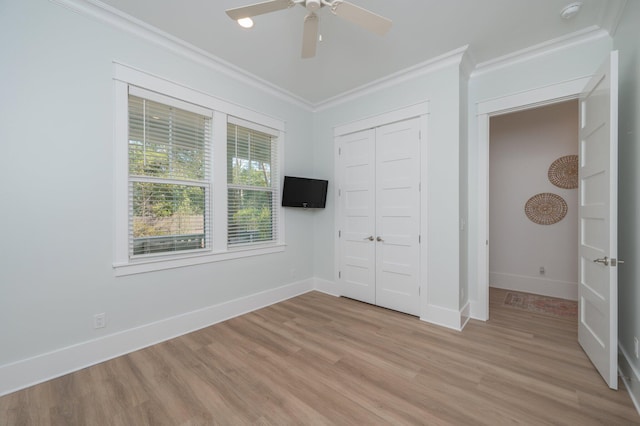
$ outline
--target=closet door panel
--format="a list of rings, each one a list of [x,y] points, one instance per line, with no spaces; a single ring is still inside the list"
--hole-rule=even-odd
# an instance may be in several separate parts
[[[376,198],[376,304],[386,307],[419,316],[419,259],[420,199],[419,195],[420,177],[420,160],[419,121],[415,119],[376,128]]]
[[[342,295],[369,303],[375,304],[375,244],[374,240],[375,224],[375,158],[374,141],[375,133],[372,129],[340,137],[338,142],[339,150],[338,170],[340,186],[340,193],[338,206],[339,210],[338,218],[340,231],[339,242],[339,282]]]

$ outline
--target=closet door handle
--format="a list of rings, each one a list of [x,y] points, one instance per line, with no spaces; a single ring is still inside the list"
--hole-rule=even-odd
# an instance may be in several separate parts
[[[379,236],[377,236],[376,239],[376,241],[380,242],[384,242],[384,240]]]
[[[372,236],[370,236],[363,239],[366,240],[373,241],[374,239],[374,237]]]

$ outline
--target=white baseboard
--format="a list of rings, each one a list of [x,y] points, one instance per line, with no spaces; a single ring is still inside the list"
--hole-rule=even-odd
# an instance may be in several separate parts
[[[183,314],[74,345],[1,366],[0,367],[0,396],[40,383],[167,340],[285,300],[310,291],[314,289],[314,279],[307,279],[301,281]]]
[[[186,313],[141,326],[80,343],[12,363],[0,366],[0,396],[49,380],[182,335],[314,290],[335,296],[341,295],[338,286],[334,281],[317,278],[310,278],[301,281]],[[433,305],[428,305],[426,314],[419,318],[424,321],[460,331],[466,325],[473,311],[472,302],[467,304],[460,310],[453,310]]]
[[[336,282],[323,279],[319,278],[314,278],[314,290],[325,293],[334,296],[339,297],[341,294],[338,284]]]
[[[506,273],[490,272],[489,277],[490,287],[518,291],[571,300],[578,300],[578,286],[577,282],[571,282],[519,275]]]
[[[464,328],[471,316],[471,306],[469,302],[459,311],[455,310],[451,310],[437,306],[429,305],[427,315],[420,315],[420,320],[460,331]],[[341,295],[338,284],[336,282],[318,278],[314,278],[314,290],[338,297]]]
[[[459,331],[461,331],[468,320],[469,316],[470,305],[467,303],[462,310],[449,309],[434,305],[428,305],[426,311],[423,315],[420,316],[420,320]]]
[[[619,343],[618,346],[618,367],[619,373],[622,377],[626,388],[635,407],[640,415],[640,372],[634,368],[633,364],[630,361],[629,355]]]
[[[484,321],[488,321],[488,308],[486,303],[481,303],[476,300],[469,300],[470,312],[470,317],[477,320]]]
[[[460,311],[460,325],[461,325],[460,329],[463,330],[466,325],[471,317],[471,306],[470,302],[467,302]]]

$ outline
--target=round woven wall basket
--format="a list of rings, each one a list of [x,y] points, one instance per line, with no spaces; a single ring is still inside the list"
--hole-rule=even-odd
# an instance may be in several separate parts
[[[574,189],[578,187],[578,155],[568,155],[559,158],[552,163],[548,171],[548,177],[551,183],[556,186],[565,189]]]
[[[539,193],[530,198],[526,203],[524,208],[526,216],[533,222],[542,225],[549,225],[554,224],[560,221],[566,216],[568,209],[567,204],[563,198],[553,193]]]

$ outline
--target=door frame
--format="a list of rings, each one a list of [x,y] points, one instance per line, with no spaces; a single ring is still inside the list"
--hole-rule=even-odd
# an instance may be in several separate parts
[[[339,161],[339,137],[353,133],[419,117],[420,139],[420,178],[421,182],[420,199],[420,210],[421,214],[420,227],[421,240],[420,247],[419,275],[420,295],[420,310],[419,317],[423,317],[424,310],[427,305],[427,274],[423,273],[427,268],[427,260],[426,256],[427,250],[427,196],[428,192],[427,171],[428,118],[429,112],[429,100],[362,118],[342,125],[335,126],[333,130],[334,142],[334,168],[333,172],[334,180],[338,185],[340,177],[338,167]],[[340,248],[339,233],[341,222],[338,216],[339,210],[339,192],[340,188],[336,186],[333,197],[335,215],[334,228],[334,279],[333,294],[342,295],[339,283]]]
[[[489,170],[489,151],[490,133],[489,122],[491,117],[553,104],[560,102],[577,99],[592,76],[588,76],[512,94],[478,103],[476,112],[477,128],[478,159],[477,182],[477,206],[478,218],[476,255],[477,261],[476,267],[478,280],[477,285],[477,297],[475,301],[471,301],[471,310],[470,314],[472,318],[485,321],[489,319]]]

